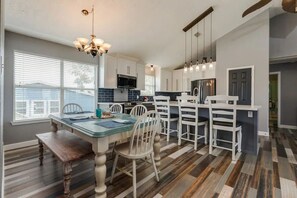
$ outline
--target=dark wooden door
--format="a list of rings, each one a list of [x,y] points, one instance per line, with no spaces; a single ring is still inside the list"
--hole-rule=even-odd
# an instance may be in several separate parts
[[[247,69],[230,70],[229,73],[229,95],[234,96],[239,96],[238,104],[245,105],[251,105],[251,94],[252,90],[251,83],[251,68],[249,68]]]

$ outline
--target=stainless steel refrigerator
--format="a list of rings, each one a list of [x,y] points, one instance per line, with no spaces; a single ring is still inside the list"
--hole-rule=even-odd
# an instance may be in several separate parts
[[[203,104],[207,96],[217,95],[216,94],[216,80],[214,77],[213,79],[209,79],[197,80],[191,82],[191,95],[194,95],[198,97],[198,103]]]

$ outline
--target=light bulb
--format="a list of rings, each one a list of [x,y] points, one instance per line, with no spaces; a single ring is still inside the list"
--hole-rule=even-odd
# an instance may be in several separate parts
[[[189,69],[191,73],[193,70],[193,65],[191,60],[190,64],[190,68]]]
[[[202,70],[206,70],[205,60],[203,60],[202,65]]]
[[[154,71],[153,65],[152,64],[150,70],[153,71]]]
[[[213,62],[212,57],[210,57],[210,60],[209,69],[211,69],[212,71],[213,67]]]
[[[200,67],[197,63],[196,70],[196,71],[200,71]]]
[[[184,71],[186,74],[187,70],[187,62],[185,62],[184,67]]]

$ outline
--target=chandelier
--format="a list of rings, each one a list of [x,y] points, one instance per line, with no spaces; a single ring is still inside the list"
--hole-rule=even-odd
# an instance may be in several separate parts
[[[92,55],[92,57],[96,57],[98,55],[102,56],[102,54],[107,53],[111,46],[110,44],[106,43],[104,43],[104,40],[97,38],[96,37],[94,33],[94,13],[95,15],[94,5],[92,5],[92,10],[90,11],[84,9],[81,11],[84,16],[88,16],[91,12],[92,14],[92,34],[89,36],[91,36],[90,43],[87,43],[90,41],[86,38],[77,38],[73,43],[78,50],[79,51],[87,53]]]

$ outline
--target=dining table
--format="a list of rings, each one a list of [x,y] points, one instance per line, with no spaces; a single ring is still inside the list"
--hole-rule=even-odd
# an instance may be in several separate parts
[[[56,132],[61,129],[71,132],[79,137],[83,140],[92,143],[92,149],[95,155],[95,176],[96,180],[95,191],[95,198],[102,198],[107,197],[107,187],[105,184],[107,167],[106,169],[106,153],[109,148],[109,144],[119,141],[124,140],[132,136],[133,130],[134,125],[136,121],[136,117],[126,114],[113,114],[112,118],[106,119],[102,119],[94,117],[94,113],[84,113],[66,114],[61,113],[57,114],[53,114],[49,115],[51,122],[51,131]],[[154,139],[154,157],[158,171],[160,172],[160,136],[158,132]]]

